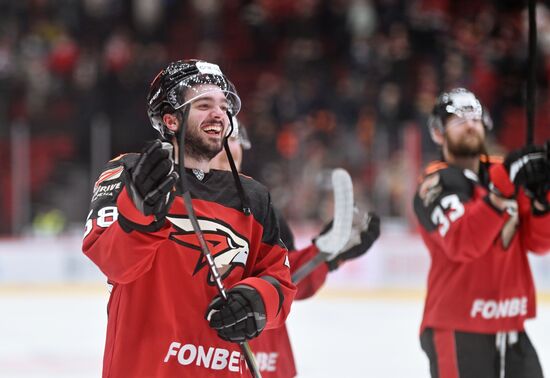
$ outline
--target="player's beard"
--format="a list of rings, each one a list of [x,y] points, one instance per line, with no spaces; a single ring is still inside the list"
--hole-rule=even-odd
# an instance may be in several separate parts
[[[453,140],[452,138],[447,135],[447,147],[448,151],[456,157],[475,157],[483,154],[486,150],[483,136],[473,130],[472,133],[462,135],[462,137],[457,140]]]
[[[185,153],[190,156],[198,160],[210,160],[216,156],[223,148],[223,138],[220,143],[209,143],[208,141],[201,137],[200,133],[201,133],[200,129],[192,130],[188,129],[185,134],[184,138],[185,142]]]

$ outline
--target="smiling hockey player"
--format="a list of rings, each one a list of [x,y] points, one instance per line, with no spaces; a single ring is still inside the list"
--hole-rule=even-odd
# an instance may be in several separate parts
[[[112,287],[108,308],[108,322],[103,371],[103,377],[221,377],[248,376],[238,343],[254,338],[264,330],[283,325],[295,293],[290,277],[287,252],[279,242],[279,231],[267,189],[252,179],[229,172],[209,170],[209,162],[219,152],[230,129],[230,118],[240,110],[240,100],[234,87],[215,64],[193,60],[172,62],[153,79],[148,97],[148,116],[163,140],[147,144],[141,153],[123,155],[111,161],[96,183],[86,227],[83,251],[104,273]],[[221,301],[207,262],[200,249],[181,196],[184,190],[190,190],[194,211],[227,291],[228,301]],[[184,153],[187,188],[182,188],[173,161],[178,161],[178,152]],[[185,151],[178,151],[178,138],[185,138]]]

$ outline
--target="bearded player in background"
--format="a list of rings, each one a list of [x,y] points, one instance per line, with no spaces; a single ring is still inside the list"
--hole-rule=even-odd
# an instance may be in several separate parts
[[[545,149],[535,145],[508,154],[504,160],[488,157],[485,146],[486,134],[493,127],[488,114],[474,94],[462,87],[441,94],[437,100],[429,121],[430,132],[435,143],[441,147],[442,158],[427,167],[414,199],[414,209],[420,225],[420,233],[432,257],[420,337],[421,345],[429,359],[432,378],[542,378],[543,374],[537,354],[525,331],[524,321],[536,316],[535,290],[527,255],[528,251],[545,254],[550,248],[550,209],[549,205],[550,167]]]

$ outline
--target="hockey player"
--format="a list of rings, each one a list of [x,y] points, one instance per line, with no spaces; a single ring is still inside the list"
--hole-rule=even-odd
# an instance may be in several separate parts
[[[193,60],[170,63],[152,82],[147,99],[147,111],[152,124],[166,143],[157,140],[146,145],[141,153],[122,155],[108,163],[95,185],[83,243],[83,251],[104,273],[112,287],[108,308],[108,324],[102,377],[221,377],[248,376],[238,343],[257,336],[264,330],[283,325],[296,290],[291,281],[287,251],[279,242],[279,230],[268,192],[263,186],[250,178],[224,171],[209,170],[210,160],[221,151],[223,142],[230,128],[230,118],[240,110],[240,100],[234,87],[215,64]],[[190,190],[193,207],[227,291],[228,302],[221,300],[206,261],[202,254],[181,196],[184,190]],[[181,158],[177,153],[184,153],[186,189],[179,180],[173,162]],[[177,151],[179,138],[185,139],[184,151]]]
[[[535,290],[526,252],[544,253],[550,249],[550,217],[548,204],[550,179],[550,167],[542,148],[533,146],[510,153],[503,161],[487,157],[485,144],[486,134],[492,127],[489,116],[473,93],[463,88],[458,88],[439,95],[429,122],[432,138],[442,149],[442,159],[428,165],[414,200],[414,209],[419,222],[421,235],[430,253],[431,261],[424,312],[420,332],[421,346],[429,358],[431,376],[441,378],[502,378],[538,378],[543,376],[537,354],[525,331],[524,321],[536,315]]]
[[[321,264],[307,275],[296,285],[298,290],[295,299],[305,299],[314,295],[323,285],[329,272],[333,271],[346,261],[359,257],[367,252],[380,234],[380,219],[376,213],[368,213],[368,223],[360,223],[354,233],[359,236],[348,242],[343,251],[327,262]],[[291,345],[286,326],[264,331],[259,337],[251,341],[251,346],[254,351],[258,365],[263,378],[290,378],[295,377],[297,373]],[[277,212],[281,234],[281,238],[289,250],[289,257],[292,274],[316,257],[320,251],[314,240],[312,244],[300,250],[296,250],[292,231],[283,217]],[[245,128],[234,119],[235,126],[234,133],[227,139],[238,170],[242,164],[243,150],[252,147]],[[230,170],[230,164],[226,154],[220,152],[211,162],[211,169]]]

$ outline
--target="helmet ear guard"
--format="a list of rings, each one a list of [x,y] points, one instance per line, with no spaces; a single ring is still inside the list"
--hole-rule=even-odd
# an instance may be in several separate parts
[[[431,114],[428,119],[428,124],[430,135],[433,141],[438,145],[442,145],[443,143],[443,138],[444,128],[443,123],[440,117],[436,116],[433,114]]]
[[[245,127],[235,116],[231,116],[230,128],[227,133],[227,138],[233,138],[239,142],[243,150],[249,150],[252,146]]]
[[[483,107],[482,114],[482,122],[486,129],[487,130],[492,130],[494,125],[493,126],[493,121],[487,108],[485,107]]]

